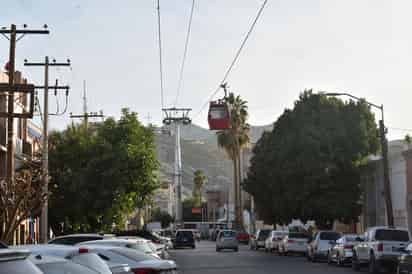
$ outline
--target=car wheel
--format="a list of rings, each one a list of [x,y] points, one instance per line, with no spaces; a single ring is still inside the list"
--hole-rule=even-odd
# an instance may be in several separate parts
[[[237,252],[240,250],[237,248],[235,248],[234,251]]]
[[[369,262],[369,273],[373,274],[381,272],[380,271],[379,263],[376,259],[374,255],[375,254],[371,254]]]
[[[217,246],[216,248],[216,252],[220,252],[220,250]]]
[[[357,257],[356,253],[354,253],[352,257],[352,269],[356,271],[359,271],[360,269],[360,263]]]
[[[311,257],[309,252],[307,252],[306,255],[307,261],[311,262],[309,261],[311,261]]]
[[[194,244],[192,247],[192,249],[195,249],[196,248]]]
[[[317,261],[316,255],[314,254],[312,254],[311,258],[311,262],[314,263],[318,262]]]

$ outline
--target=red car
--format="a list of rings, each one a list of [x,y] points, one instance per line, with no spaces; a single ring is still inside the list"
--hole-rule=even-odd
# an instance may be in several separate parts
[[[247,243],[249,243],[249,239],[250,237],[249,233],[243,231],[241,232],[237,232],[237,240],[241,243],[249,244]]]

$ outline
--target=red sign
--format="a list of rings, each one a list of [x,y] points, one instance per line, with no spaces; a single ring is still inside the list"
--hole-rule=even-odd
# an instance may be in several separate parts
[[[201,208],[192,208],[192,214],[201,214],[202,213],[201,210],[202,212]]]

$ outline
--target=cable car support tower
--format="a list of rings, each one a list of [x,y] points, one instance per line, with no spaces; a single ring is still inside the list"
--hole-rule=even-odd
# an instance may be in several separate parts
[[[191,124],[191,120],[189,117],[189,113],[191,110],[191,108],[163,108],[162,110],[166,116],[163,120],[163,124],[167,126],[171,126],[171,124],[174,124],[175,130],[175,153],[174,176],[174,185],[176,188],[176,220],[178,224],[183,224],[183,217],[182,194],[182,162],[181,153],[180,130],[180,125],[187,125]]]

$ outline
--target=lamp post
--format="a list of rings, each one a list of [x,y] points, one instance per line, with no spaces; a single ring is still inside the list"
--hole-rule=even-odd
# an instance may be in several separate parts
[[[363,100],[367,104],[372,107],[378,108],[381,112],[381,119],[379,122],[379,135],[381,143],[382,151],[383,168],[384,178],[384,185],[385,201],[387,213],[387,222],[389,226],[394,226],[393,208],[392,204],[390,183],[389,172],[388,149],[388,144],[386,136],[387,132],[384,123],[384,109],[383,105],[379,105],[372,103],[348,93],[337,93],[319,92],[323,95],[328,96],[346,96],[351,98],[357,101]]]

